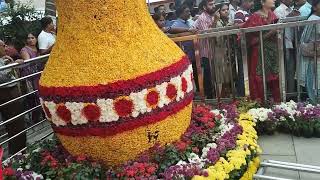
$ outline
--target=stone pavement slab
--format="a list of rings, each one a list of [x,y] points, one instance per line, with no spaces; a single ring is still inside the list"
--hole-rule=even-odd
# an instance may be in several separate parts
[[[309,138],[297,137],[293,137],[295,150],[297,158],[297,163],[301,163],[302,164],[318,166],[320,167],[320,138]],[[301,180],[320,180],[320,174],[316,174],[300,172]]]
[[[259,143],[263,151],[261,158],[261,160],[275,160],[287,162],[292,162],[309,165],[320,166],[320,138],[311,138],[295,137],[290,135],[284,134],[276,134],[272,136],[259,136]],[[264,175],[267,175],[297,180],[301,179],[302,180],[320,180],[320,174],[315,174],[288,170],[273,168],[268,167],[265,171]]]
[[[292,136],[287,134],[276,133],[275,135],[270,135],[272,136],[267,135],[259,136],[258,142],[263,151],[263,153],[261,154],[268,155],[274,155],[295,156],[295,151],[293,143]]]

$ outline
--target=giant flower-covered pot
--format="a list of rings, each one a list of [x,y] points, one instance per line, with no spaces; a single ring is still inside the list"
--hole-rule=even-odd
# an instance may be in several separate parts
[[[181,50],[157,28],[150,17],[144,0],[94,0],[88,1],[80,0],[56,0],[59,18],[57,42],[42,75],[39,88],[42,105],[48,119],[52,124],[53,130],[64,146],[71,154],[76,155],[86,154],[95,159],[103,160],[106,165],[115,165],[134,158],[139,154],[152,146],[157,142],[163,144],[170,143],[180,138],[189,125],[193,98],[192,69],[187,59]]]

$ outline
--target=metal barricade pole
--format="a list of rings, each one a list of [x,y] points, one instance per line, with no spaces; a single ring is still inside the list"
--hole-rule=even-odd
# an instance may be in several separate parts
[[[212,94],[215,94],[215,98],[216,98],[219,104],[220,101],[220,93],[217,81],[217,78],[216,73],[214,68],[215,66],[215,60],[216,48],[215,50],[216,38],[214,37],[210,37],[208,41],[210,49],[211,49],[211,58],[209,58],[209,64],[208,64],[210,67],[211,76]]]
[[[315,65],[314,69],[315,79],[315,86],[316,98],[316,102],[317,104],[319,100],[318,85],[318,73],[317,69],[318,71],[317,55],[317,24],[313,25],[315,26],[315,33],[314,31],[315,35],[314,33],[315,38],[314,43],[314,57]]]
[[[33,94],[37,93],[39,91],[37,90],[30,92],[26,94],[22,95],[18,97],[8,101],[2,104],[0,104],[0,108],[6,106],[6,105],[14,102],[24,98]]]
[[[282,32],[285,30],[279,30],[277,31],[278,39],[277,37],[278,47],[279,65],[279,80],[280,94],[282,98],[282,101],[286,101],[286,82],[285,69],[284,60],[285,62],[284,54],[283,41],[283,37],[284,33]]]
[[[203,97],[205,97],[204,90],[203,75],[201,65],[201,59],[199,49],[200,48],[199,45],[199,41],[196,37],[194,40],[193,38],[193,42],[195,51],[195,56],[197,72],[199,88],[200,94],[202,98],[202,100],[206,99]]]
[[[11,84],[19,82],[23,80],[25,80],[29,78],[31,78],[39,75],[43,72],[41,71],[39,72],[38,72],[25,76],[24,77],[15,79],[9,82],[4,83],[0,84],[0,88],[3,87],[4,87]]]
[[[230,79],[232,95],[233,100],[235,100],[236,97],[235,92],[234,82],[233,75],[232,60],[231,62],[232,57],[231,59],[231,53],[230,38],[231,37],[227,36],[227,50],[228,56],[227,61],[229,69],[230,73],[229,71],[230,75],[231,79]]]
[[[33,128],[47,121],[45,118],[44,120],[42,120],[39,122],[23,130],[16,134],[11,137],[10,137],[7,139],[1,142],[0,141],[0,146],[1,146],[6,143],[19,136],[19,135],[23,135],[22,134],[27,132]]]
[[[250,85],[249,82],[248,65],[248,61],[247,50],[246,35],[247,34],[243,33],[241,35],[241,53],[243,65],[243,74],[245,90],[245,96],[250,96],[249,85]]]
[[[261,57],[262,74],[263,85],[264,101],[268,100],[267,99],[267,88],[266,81],[265,66],[264,48],[263,41],[263,31],[260,31],[259,34],[260,49]]]
[[[300,60],[299,53],[300,49],[298,43],[298,29],[296,26],[294,29],[294,45],[296,50],[295,52],[296,68],[297,84],[297,98],[299,102],[301,101],[301,97],[300,80]]]

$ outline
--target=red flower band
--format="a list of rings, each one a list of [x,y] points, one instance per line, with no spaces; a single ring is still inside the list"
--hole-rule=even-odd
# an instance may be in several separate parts
[[[117,97],[120,95],[128,95],[128,93],[135,92],[144,89],[156,86],[156,85],[166,81],[169,79],[178,75],[182,72],[189,66],[189,62],[188,57],[184,56],[177,62],[173,64],[158,71],[154,72],[138,77],[134,79],[117,81],[106,85],[86,86],[64,87],[49,87],[39,86],[39,93],[43,100],[48,101],[53,101],[61,103],[61,102],[74,101],[84,102],[82,98],[91,98],[95,99],[100,98],[112,98]],[[89,102],[87,99],[85,102]]]

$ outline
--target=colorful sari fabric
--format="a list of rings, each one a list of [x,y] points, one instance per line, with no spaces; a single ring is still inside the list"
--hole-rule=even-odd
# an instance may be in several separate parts
[[[21,83],[21,89],[23,93],[24,94],[25,94],[29,93],[38,89],[38,85],[40,77],[40,75],[29,78]],[[43,70],[45,64],[41,64],[37,63],[38,64],[30,64],[20,69],[20,76],[22,77],[36,73]],[[40,104],[39,96],[38,93],[36,93],[26,97],[26,101],[25,101],[27,110],[28,109],[30,109]],[[30,59],[38,57],[39,55],[38,51],[36,51],[31,48],[27,46],[26,46],[20,50],[22,51],[20,52],[25,52],[29,54],[30,58]],[[43,119],[42,116],[42,111],[38,110],[37,111],[33,111],[31,115],[32,120],[31,124],[36,123]]]
[[[319,54],[320,52],[316,52],[318,53],[317,62],[318,60],[317,67],[317,75],[315,72],[315,60],[313,56],[314,52],[314,47],[313,42],[316,41],[314,40],[319,41],[320,37],[320,26],[318,23],[317,26],[313,25],[308,25],[305,27],[301,37],[301,44],[299,54],[300,60],[299,73],[299,84],[302,86],[306,87],[309,99],[314,103],[318,103],[316,101],[316,89],[315,85],[316,79],[315,77],[317,76],[318,86],[318,95],[320,95],[320,75]],[[302,48],[304,44],[309,44],[311,43],[312,45],[310,49],[309,47],[309,54],[311,54],[311,56],[305,56],[307,55],[303,53],[302,54],[303,50]],[[308,19],[309,20],[320,20],[320,17],[315,15],[311,15]]]
[[[248,44],[249,50],[248,56],[249,60],[249,83],[250,95],[251,99],[258,100],[264,100],[263,78],[262,75],[262,61],[260,49],[259,32],[255,32],[247,35]],[[276,34],[275,34],[263,39],[264,59],[265,72],[267,84],[267,86],[271,91],[274,101],[278,102],[280,101],[280,97],[278,69],[278,62],[276,38]],[[277,19],[276,15],[270,11],[267,18],[263,16],[259,13],[254,13],[248,20],[244,25],[244,27],[253,27],[266,25],[274,23]],[[263,36],[264,35],[270,32],[263,32]]]

